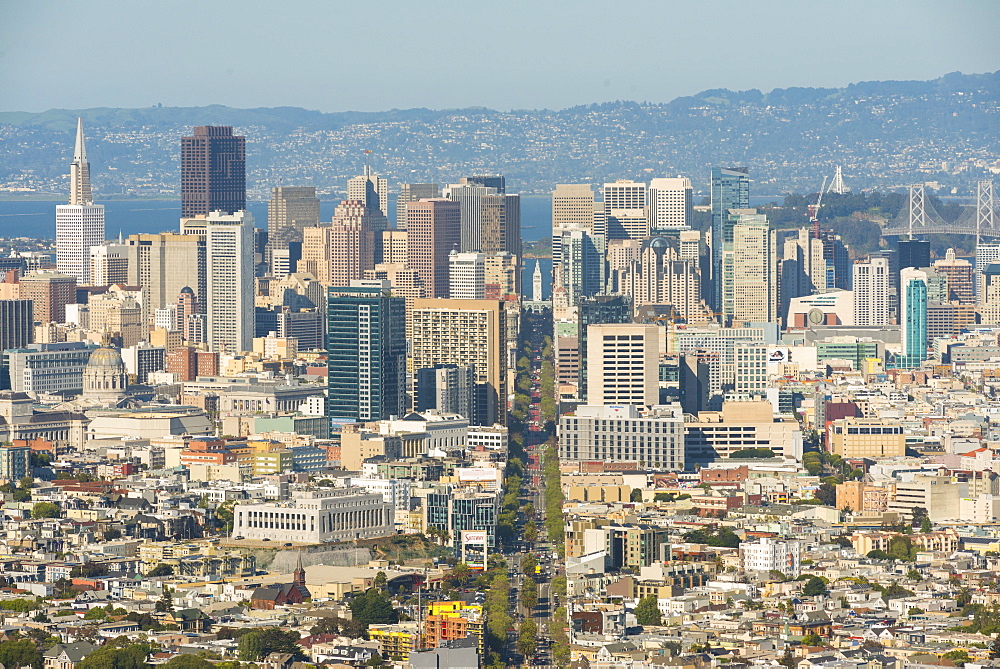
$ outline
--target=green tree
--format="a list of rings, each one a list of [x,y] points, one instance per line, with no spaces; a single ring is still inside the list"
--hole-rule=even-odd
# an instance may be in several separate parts
[[[242,636],[239,641],[238,646],[239,658],[244,661],[256,662],[272,653],[287,653],[292,655],[295,660],[301,661],[305,659],[305,655],[297,642],[300,637],[297,632],[286,632],[276,627],[269,627],[256,629]]]
[[[83,617],[84,620],[104,620],[107,618],[108,610],[103,607],[95,607],[88,610]]]
[[[909,616],[917,616],[922,615],[926,612],[924,610],[918,607],[909,607],[907,614]]]
[[[910,569],[907,573],[907,577],[909,580],[918,582],[923,580],[921,573],[916,569]]]
[[[951,661],[957,666],[962,667],[966,663],[971,661],[971,658],[966,650],[961,649],[957,649],[944,653],[943,658]]]
[[[373,583],[374,587],[380,590],[385,590],[387,587],[387,576],[384,571],[379,571],[376,576]]]
[[[808,596],[815,596],[828,594],[828,590],[825,582],[820,577],[809,577],[803,589],[803,595]]]
[[[770,448],[744,448],[736,451],[730,454],[729,459],[766,459],[775,457],[775,453]]]
[[[530,520],[524,525],[523,532],[523,536],[526,542],[532,543],[536,541],[538,537],[538,530],[534,520]]]
[[[217,669],[218,665],[214,664],[199,656],[190,654],[182,654],[173,658],[169,661],[161,666],[173,669]]]
[[[631,491],[630,496],[630,502],[643,502],[643,494],[641,489],[636,488]]]
[[[785,652],[781,658],[778,663],[783,666],[787,669],[793,669],[797,662],[796,658],[793,655],[789,646],[786,646]]]
[[[644,626],[648,625],[655,626],[661,624],[661,613],[658,607],[658,602],[655,595],[646,595],[640,599],[635,608],[635,615],[638,624]]]
[[[151,647],[145,643],[134,643],[126,637],[121,636],[107,643],[88,655],[77,665],[77,669],[147,669],[146,660],[151,651]]]
[[[536,558],[530,554],[524,557],[521,562],[521,573],[525,575],[533,578],[538,564]]]
[[[19,667],[30,667],[34,669],[40,669],[43,665],[43,657],[35,642],[29,639],[21,639],[0,643],[0,662],[5,667],[12,669]]]
[[[809,634],[804,636],[801,640],[802,645],[809,646],[819,646],[824,645],[822,639],[819,635],[815,634]]]
[[[830,506],[836,506],[836,490],[835,486],[828,482],[824,482],[818,487],[814,493],[814,497],[822,502],[823,505]]]
[[[393,624],[400,621],[398,612],[394,607],[391,600],[386,592],[372,588],[365,592],[355,597],[351,602],[350,606],[352,614],[352,619],[366,627],[371,624]]]
[[[531,618],[527,618],[521,623],[516,646],[518,651],[526,658],[534,654],[536,648],[537,626]]]
[[[61,512],[60,507],[54,503],[50,502],[37,502],[32,506],[31,515],[31,519],[37,519],[58,518]]]
[[[933,524],[930,519],[926,515],[920,520],[920,533],[927,533],[931,532],[933,528]]]
[[[172,565],[162,563],[158,564],[146,574],[149,577],[157,577],[172,576],[174,573],[174,569]]]
[[[156,612],[161,613],[168,612],[173,610],[173,604],[170,589],[165,587],[161,596],[157,601],[154,608]]]

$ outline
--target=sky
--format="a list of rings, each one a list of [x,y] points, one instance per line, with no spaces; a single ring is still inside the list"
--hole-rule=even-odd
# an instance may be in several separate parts
[[[936,78],[950,72],[980,73],[1000,70],[1000,44],[994,35],[1000,22],[1000,0],[683,0],[501,0],[492,2],[439,0],[287,0],[281,2],[254,0],[0,0],[0,111],[36,111],[57,108],[230,105],[236,107],[296,106],[323,111],[369,111],[421,107],[440,109],[480,106],[496,109],[552,109],[622,99],[662,102],[714,88],[771,90],[790,86],[839,87],[857,81]]]

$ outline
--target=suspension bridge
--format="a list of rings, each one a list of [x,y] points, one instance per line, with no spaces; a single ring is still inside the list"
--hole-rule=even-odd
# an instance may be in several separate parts
[[[972,206],[965,206],[959,218],[952,222],[944,221],[925,197],[925,188],[923,184],[910,185],[908,202],[900,211],[896,218],[882,229],[882,236],[910,236],[929,234],[942,234],[975,235],[978,241],[983,237],[1000,238],[1000,227],[996,210],[993,181],[978,181],[976,201]]]

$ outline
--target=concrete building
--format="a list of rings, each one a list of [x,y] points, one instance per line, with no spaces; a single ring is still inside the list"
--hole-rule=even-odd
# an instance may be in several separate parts
[[[659,404],[659,365],[661,329],[657,326],[631,324],[609,325],[591,325],[588,329],[587,357],[588,379],[587,403],[591,405],[628,405],[649,406]]]
[[[440,364],[472,366],[476,374],[476,399],[472,424],[489,425],[506,422],[505,404],[507,395],[507,337],[506,314],[500,301],[486,300],[419,299],[414,301],[412,333],[412,366],[414,370],[433,367]]]
[[[895,499],[889,502],[887,510],[898,513],[905,517],[910,517],[915,509],[921,508],[926,510],[931,521],[936,522],[960,519],[961,499],[969,497],[968,484],[958,482],[950,476],[916,475],[909,480],[898,482],[895,487]]]
[[[647,215],[647,187],[645,183],[628,180],[618,180],[612,183],[605,183],[603,187],[604,205],[604,215],[601,228],[595,225],[594,234],[603,234],[606,240],[623,239],[644,239],[649,236],[650,227]]]
[[[422,368],[414,370],[414,386],[416,390],[414,401],[414,409],[419,412],[435,410],[441,413],[455,413],[470,419],[474,411],[476,392],[476,373],[473,367],[466,365],[440,364],[430,368]]]
[[[238,504],[234,509],[234,522],[233,535],[253,540],[267,539],[278,542],[322,543],[389,536],[394,533],[394,509],[382,499],[382,495],[351,488],[342,490],[332,489],[302,492],[288,501],[263,504]]]
[[[975,304],[975,287],[973,266],[969,261],[957,258],[954,249],[948,248],[944,259],[936,260],[933,265],[934,270],[946,277],[947,301],[956,302],[962,304]]]
[[[698,414],[696,422],[685,423],[685,460],[688,467],[703,466],[716,460],[728,458],[734,452],[749,448],[769,448],[779,457],[801,459],[803,450],[803,437],[798,423],[794,418],[774,416],[774,409],[771,403],[765,400],[750,401],[729,401],[723,402],[721,411],[704,411]]]
[[[900,336],[902,347],[901,353],[896,362],[898,368],[918,368],[928,356],[927,350],[929,345],[928,328],[928,301],[929,281],[928,272],[912,268],[905,268],[900,271]]]
[[[30,272],[19,279],[19,298],[33,302],[34,320],[42,324],[52,322],[61,323],[66,321],[66,305],[76,303],[76,295],[77,279],[73,276],[52,271],[39,270]]]
[[[381,248],[381,236],[385,226],[385,220],[377,211],[367,208],[359,200],[345,200],[337,206],[331,225],[324,227],[304,228],[303,234],[302,258],[298,265],[298,271],[311,273],[324,286],[347,286],[354,280],[363,279],[365,271],[373,269],[378,259],[377,247]]]
[[[577,309],[577,326],[579,350],[579,378],[577,394],[581,398],[587,398],[587,359],[589,326],[600,324],[623,324],[632,322],[632,307],[630,298],[622,295],[597,295],[591,298],[581,300]]]
[[[268,238],[264,261],[273,267],[274,251],[287,251],[290,245],[303,242],[302,231],[308,227],[316,227],[320,225],[320,203],[314,186],[279,186],[272,189],[272,196],[268,204]]]
[[[854,322],[855,326],[879,326],[888,324],[890,319],[890,294],[889,261],[885,258],[872,257],[865,261],[856,261],[853,266]]]
[[[219,211],[212,211],[206,220],[206,289],[205,312],[207,316],[207,342],[214,351],[240,352],[250,350],[254,331],[254,270],[253,215],[243,210],[230,215]]]
[[[206,236],[197,234],[161,233],[130,235],[126,241],[128,260],[128,285],[142,287],[142,302],[147,322],[157,310],[176,302],[182,290],[188,288],[196,302],[204,305],[207,295]]]
[[[681,406],[676,405],[654,406],[644,411],[634,406],[597,406],[585,405],[578,407],[575,413],[561,416],[559,422],[559,443],[560,459],[567,460],[618,462],[636,462],[641,467],[652,467],[680,471],[685,470],[685,430]]]
[[[781,540],[765,537],[755,542],[744,542],[739,546],[744,569],[748,571],[756,571],[766,574],[772,571],[777,571],[791,578],[798,578],[800,571],[800,543],[795,540]]]
[[[775,238],[765,215],[757,213],[756,209],[740,209],[729,212],[732,242],[722,253],[722,317],[728,321],[750,323],[771,322],[777,319],[777,284]]]
[[[408,268],[417,272],[422,282],[426,296],[430,298],[445,298],[450,290],[449,271],[450,253],[462,248],[463,203],[445,199],[427,199],[409,203],[406,209],[407,220]]]
[[[552,216],[553,264],[561,263],[561,239],[564,232],[575,230],[593,231],[594,192],[589,184],[558,184],[552,194]]]
[[[4,367],[8,375],[11,389],[18,393],[47,394],[60,392],[79,393],[83,387],[83,372],[94,346],[79,342],[69,343],[35,343],[22,348],[3,351]]]
[[[828,442],[830,451],[846,458],[865,458],[898,457],[905,455],[905,437],[902,425],[897,422],[871,418],[848,417],[832,421],[828,428]]]
[[[348,180],[347,191],[347,200],[360,202],[363,207],[378,213],[383,220],[387,220],[388,214],[388,180],[372,172],[370,165],[366,164],[362,175],[356,176]]]
[[[91,285],[90,268],[90,248],[105,243],[104,207],[93,203],[90,179],[90,167],[87,159],[82,119],[78,118],[74,155],[70,172],[70,195],[68,204],[56,206],[56,262],[58,271],[75,278],[79,285]]]
[[[115,284],[120,284],[124,285],[128,283],[128,247],[120,243],[109,243],[90,247],[89,252],[90,274],[90,284],[96,286],[109,286]]]
[[[436,199],[441,197],[441,189],[439,184],[435,183],[401,183],[400,190],[397,198],[396,211],[396,228],[400,230],[406,230],[407,224],[407,215],[406,211],[408,203],[424,199]]]
[[[652,235],[657,231],[686,228],[690,225],[693,213],[693,193],[690,179],[683,177],[674,178],[655,178],[651,180],[647,193],[647,204],[649,227]]]
[[[485,299],[485,254],[476,252],[462,253],[454,251],[449,254],[449,298],[454,299]]]
[[[447,486],[439,486],[427,496],[424,508],[426,527],[448,531],[450,545],[460,546],[463,531],[485,532],[487,537],[486,544],[488,548],[496,547],[496,523],[500,508],[500,502],[498,494],[494,492],[480,492],[474,489],[462,490],[452,490]]]

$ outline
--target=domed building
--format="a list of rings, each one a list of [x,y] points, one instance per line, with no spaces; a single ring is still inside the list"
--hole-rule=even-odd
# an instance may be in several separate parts
[[[114,406],[118,404],[125,398],[128,381],[125,364],[119,351],[106,344],[92,352],[83,373],[83,399],[92,401],[108,406]]]

